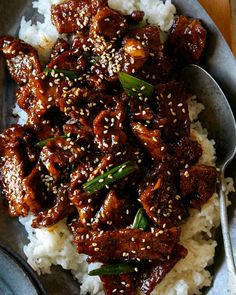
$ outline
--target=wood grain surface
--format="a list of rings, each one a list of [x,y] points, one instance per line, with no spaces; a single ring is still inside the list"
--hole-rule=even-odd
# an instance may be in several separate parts
[[[222,33],[224,37],[235,54],[236,52],[236,48],[234,48],[234,34],[232,16],[233,18],[231,2],[236,0],[199,0],[202,6],[203,6],[214,21]]]

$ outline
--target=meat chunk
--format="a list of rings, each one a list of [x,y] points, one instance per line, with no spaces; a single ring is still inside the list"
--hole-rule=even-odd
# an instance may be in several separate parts
[[[207,33],[205,29],[199,20],[195,19],[188,18],[184,16],[178,16],[175,20],[170,32],[169,41],[169,47],[173,54],[183,60],[189,63],[199,63],[206,45],[206,37]]]
[[[57,5],[53,5],[51,10],[52,20],[53,23],[56,27],[59,33],[73,33],[83,29],[90,24],[91,19],[97,12],[99,8],[106,6],[106,1],[100,0],[70,0]]]
[[[32,222],[32,227],[36,228],[41,227],[49,227],[55,224],[64,218],[72,212],[73,212],[73,208],[70,204],[70,201],[69,201],[67,189],[65,187],[61,187],[57,189],[54,188],[54,194],[56,194],[52,205],[47,210],[39,212]]]
[[[166,228],[171,227],[179,223],[186,214],[186,210],[182,203],[180,196],[177,193],[177,185],[176,181],[178,176],[178,170],[174,161],[162,163],[153,168],[146,177],[141,186],[139,199],[145,210],[147,214],[159,228]]]
[[[93,128],[95,136],[95,142],[98,146],[98,148],[104,152],[114,153],[115,152],[123,146],[124,146],[127,140],[127,136],[126,135],[122,129],[122,125],[124,117],[123,112],[118,112],[114,111],[110,110],[105,110],[100,113],[94,120],[93,124]]]
[[[68,42],[61,38],[59,38],[54,45],[54,46],[51,53],[50,58],[50,60],[54,59],[62,53],[69,50],[70,48],[70,46]]]
[[[197,141],[189,139],[190,138],[185,137],[181,139],[176,143],[169,145],[169,149],[171,154],[178,159],[179,163],[183,165],[185,164],[196,163],[201,156],[202,154],[202,150],[201,146]]]
[[[119,229],[123,227],[123,228],[129,225],[132,221],[132,214],[130,211],[130,207],[131,207],[129,203],[126,199],[118,197],[117,191],[111,190],[110,191],[106,197],[101,207],[95,216],[92,224],[92,228],[95,230],[102,229],[102,230],[109,229]]]
[[[74,71],[78,73],[81,73],[85,71],[87,66],[87,62],[85,58],[82,53],[77,50],[68,50],[60,54],[50,61],[50,62],[47,66],[47,68],[57,68],[63,70],[70,70]]]
[[[145,11],[135,10],[129,15],[127,15],[125,16],[128,22],[132,24],[132,23],[136,24],[137,23],[142,22],[145,14],[144,12]]]
[[[8,201],[9,205],[9,211],[10,215],[15,216],[26,216],[30,210],[34,210],[39,208],[39,204],[33,200],[28,198],[25,192],[24,182],[24,178],[29,174],[32,168],[32,164],[27,155],[26,145],[29,145],[28,141],[30,138],[30,134],[24,129],[26,128],[17,125],[5,130],[0,137],[0,152],[1,156],[0,167],[0,178],[3,191],[5,197]]]
[[[135,287],[134,275],[132,274],[120,274],[122,275],[114,276],[108,276],[104,275],[100,276],[101,280],[103,284],[104,290],[106,295],[114,295],[114,293],[120,294],[131,295],[136,295],[137,293]]]
[[[154,159],[160,161],[164,161],[170,159],[170,156],[168,155],[167,148],[165,144],[161,138],[161,132],[158,130],[151,130],[143,126],[142,124],[138,123],[131,123],[131,128],[134,134],[142,144],[144,147],[150,154]]]
[[[171,82],[166,84],[160,84],[156,86],[156,92],[158,119],[158,123],[159,127],[162,131],[162,136],[164,140],[169,142],[177,140],[183,137],[189,137],[190,133],[190,122],[188,110],[187,99],[186,91],[183,83],[179,82]]]
[[[192,207],[198,209],[208,201],[211,197],[215,191],[216,184],[218,173],[215,167],[208,166],[202,165],[195,165],[181,171],[180,178],[180,189],[182,196],[188,199]]]
[[[124,31],[127,27],[126,19],[118,12],[108,7],[104,7],[99,9],[97,13],[94,17],[92,25],[90,29],[90,33],[95,39],[97,35],[103,36],[108,39],[111,40],[111,39],[119,37]]]
[[[154,230],[153,232],[147,232],[137,229],[126,229],[102,232],[90,231],[80,227],[76,232],[75,237],[75,241],[79,253],[83,253],[93,257],[96,260],[103,262],[114,260],[118,261],[139,260],[162,260],[173,252],[173,250],[179,240],[180,232],[178,228],[173,228],[163,231]]]
[[[47,169],[50,175],[57,181],[65,171],[64,171],[68,166],[73,164],[77,165],[81,157],[85,155],[85,152],[69,138],[60,138],[60,137],[53,140],[50,140],[47,144],[42,150],[40,155],[40,159]]]
[[[31,76],[37,76],[42,70],[39,59],[37,51],[30,45],[21,40],[12,37],[7,35],[0,38],[0,50],[2,50],[6,61],[9,72],[12,77],[16,82],[16,83],[21,85],[27,83]]]
[[[153,262],[146,265],[141,269],[141,274],[138,279],[139,283],[139,289],[142,293],[143,294],[149,295],[153,290],[156,286],[156,285],[160,283],[166,275],[175,265],[179,260],[184,258],[187,254],[187,249],[180,245],[177,245],[175,249],[174,254],[171,256],[166,260],[162,262]],[[142,271],[143,268],[144,271]]]

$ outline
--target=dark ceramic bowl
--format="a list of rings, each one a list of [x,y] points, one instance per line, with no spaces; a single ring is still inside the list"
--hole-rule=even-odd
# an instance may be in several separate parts
[[[180,13],[193,17],[201,19],[208,30],[208,44],[202,65],[217,81],[220,85],[225,93],[232,107],[234,114],[236,114],[236,61],[229,48],[218,29],[205,11],[196,0],[172,0]],[[34,12],[31,7],[31,0],[0,0],[0,34],[11,34],[16,35],[19,28],[19,23],[22,15],[32,16]],[[2,243],[10,248],[24,259],[26,258],[23,252],[23,245],[28,243],[24,230],[17,220],[10,219],[5,209],[3,200],[0,201],[0,239]],[[48,295],[79,295],[79,287],[78,283],[74,281],[70,272],[65,271],[60,268],[55,267],[52,274],[39,277],[46,290]],[[0,130],[12,124],[11,110],[15,100],[15,86],[9,77],[4,67],[3,59],[0,57]],[[204,290],[204,294],[213,295],[227,295],[226,284],[227,279],[226,266],[224,260],[224,253],[220,231],[218,231],[218,245],[214,264],[211,268],[211,272],[214,277],[212,287]],[[234,245],[236,245],[236,199],[232,197],[232,205],[229,210],[229,216],[231,227],[231,233]],[[236,160],[228,169],[227,174],[231,176],[236,180]],[[21,292],[15,294],[35,294],[33,293]],[[1,283],[1,272],[0,274],[0,285]]]

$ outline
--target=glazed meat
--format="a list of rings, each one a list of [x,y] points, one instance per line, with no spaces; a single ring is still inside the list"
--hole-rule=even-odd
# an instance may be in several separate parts
[[[206,35],[207,33],[205,29],[202,25],[200,21],[195,19],[189,19],[184,16],[178,16],[175,21],[171,30],[169,39],[169,43],[170,49],[174,55],[186,62],[191,63],[199,63],[205,47],[206,41]]]
[[[184,63],[200,61],[206,43],[206,32],[200,21],[180,16],[175,19],[167,40],[163,44],[159,28],[144,21],[144,11],[134,11],[128,16],[109,7],[106,0],[69,0],[52,6],[51,13],[52,21],[60,35],[51,51],[50,57],[42,69],[36,49],[22,41],[9,36],[0,37],[0,47],[11,76],[19,85],[16,95],[18,106],[26,112],[27,120],[25,126],[16,125],[3,131],[0,137],[0,183],[12,216],[34,215],[32,224],[33,228],[49,228],[61,221],[72,231],[78,252],[88,256],[88,263],[99,262],[104,264],[97,272],[103,283],[106,295],[122,293],[127,295],[150,294],[177,262],[187,256],[187,250],[179,244],[182,224],[187,221],[190,208],[201,208],[214,193],[218,174],[214,167],[199,164],[203,153],[201,142],[193,139],[190,132],[189,98],[184,82],[179,79],[179,72]]]
[[[11,76],[16,82],[16,83],[21,85],[26,83],[32,76],[36,76],[42,71],[37,51],[30,45],[21,40],[12,37],[7,35],[0,38],[0,49],[3,53],[6,60],[8,69]]]
[[[106,262],[114,260],[117,261],[123,261],[134,260],[138,261],[143,260],[163,260],[166,256],[171,255],[175,246],[179,240],[180,232],[178,228],[173,228],[163,231],[155,230],[152,232],[145,232],[137,229],[126,229],[102,232],[90,231],[83,228],[76,229],[75,242],[80,253],[84,253],[91,256],[97,260],[102,262]]]
[[[104,7],[106,4],[106,2],[102,0],[69,0],[69,1],[53,6],[51,11],[53,24],[55,25],[59,33],[72,33],[83,29],[88,26],[91,20],[91,17],[95,15],[98,9]]]

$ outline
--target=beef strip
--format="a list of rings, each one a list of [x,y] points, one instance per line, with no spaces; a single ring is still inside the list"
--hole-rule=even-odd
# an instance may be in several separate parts
[[[12,37],[7,35],[0,38],[0,50],[2,50],[7,63],[8,70],[11,76],[16,82],[16,83],[21,85],[26,83],[33,76],[37,76],[42,70],[39,59],[37,51],[30,45],[21,40]]]
[[[52,20],[53,23],[56,27],[59,33],[73,33],[83,29],[90,24],[91,19],[96,13],[98,9],[103,7],[106,5],[106,1],[100,0],[70,0],[63,3],[57,5],[53,5],[51,10]]]
[[[171,82],[166,84],[160,84],[155,87],[156,91],[155,93],[157,101],[158,107],[157,105],[158,118],[157,122],[159,127],[162,131],[162,138],[168,142],[177,140],[183,137],[190,137],[190,121],[189,117],[187,101],[187,97],[184,85],[182,82]]]
[[[120,198],[115,190],[110,190],[103,203],[101,207],[95,216],[92,225],[93,230],[119,229],[123,228],[130,224],[132,221],[132,215],[130,211],[131,207],[127,199],[123,198]]]
[[[86,69],[87,67],[87,63],[86,59],[83,55],[79,50],[72,50],[74,49],[65,51],[53,58],[47,66],[47,68],[57,68],[63,70],[71,70],[76,71],[77,74],[83,73]]]
[[[177,245],[175,249],[174,254],[170,256],[167,260],[160,262],[161,261],[149,263],[143,267],[141,268],[141,272],[139,277],[138,278],[139,286],[139,290],[144,294],[148,295],[153,291],[157,284],[158,284],[163,280],[166,275],[175,265],[178,261],[186,257],[187,253],[187,249],[180,245]]]
[[[207,33],[205,29],[202,25],[200,21],[196,19],[192,19],[181,15],[176,18],[172,27],[170,31],[169,40],[168,39],[169,44],[169,48],[172,53],[179,58],[185,62],[190,63],[199,63],[206,45],[206,37]]]
[[[40,159],[47,169],[50,176],[57,180],[61,177],[62,173],[65,173],[65,169],[70,165],[74,165],[78,164],[79,160],[85,155],[85,152],[75,143],[69,138],[60,138],[60,137],[53,140],[49,141],[45,147],[43,147],[40,155]]]
[[[104,275],[100,276],[101,280],[103,284],[105,294],[108,295],[118,294],[133,295],[137,295],[137,292],[134,279],[134,275],[132,274],[120,274],[122,275],[114,276],[108,276]]]
[[[131,128],[134,134],[142,144],[144,147],[150,154],[155,160],[161,161],[165,161],[171,158],[167,151],[167,147],[161,138],[161,134],[160,130],[151,130],[143,126],[142,124],[138,123],[131,123]]]
[[[17,125],[7,129],[1,134],[0,139],[0,153],[1,157],[0,166],[0,178],[3,191],[5,197],[8,201],[9,205],[9,211],[10,215],[15,216],[26,216],[30,210],[35,211],[39,210],[40,206],[38,202],[33,199],[28,198],[25,192],[24,182],[24,178],[29,174],[32,168],[32,165],[37,158],[37,153],[33,151],[30,141],[32,136],[27,130],[26,128]],[[29,157],[28,151],[30,151],[30,155]]]
[[[177,188],[178,170],[175,164],[174,160],[170,162],[161,163],[155,167],[152,167],[149,173],[146,177],[141,185],[139,199],[150,219],[160,228],[164,228],[171,227],[179,223],[186,214],[186,210],[181,201],[180,197],[177,193]]]
[[[187,198],[193,208],[197,208],[198,209],[208,201],[211,197],[215,191],[216,181],[217,181],[218,173],[215,167],[208,166],[202,165],[198,165],[194,166],[190,166],[189,168],[181,170],[180,177],[180,190],[183,197]]]
[[[106,39],[110,40],[118,37],[126,30],[127,26],[126,20],[123,15],[116,11],[108,7],[104,7],[99,9],[93,19],[93,22],[90,28],[90,38],[94,38],[93,39],[97,37],[97,35],[104,36]]]
[[[58,38],[52,49],[50,56],[50,60],[54,59],[58,56],[64,52],[69,50],[70,48],[70,46],[68,42],[61,38]]]
[[[177,143],[170,144],[168,147],[170,154],[177,158],[181,165],[195,163],[198,161],[202,154],[202,150],[201,146],[198,142],[187,137],[185,137],[180,139]]]
[[[52,206],[50,206],[47,210],[39,212],[32,222],[32,227],[36,228],[43,227],[49,227],[55,224],[67,216],[72,212],[74,211],[74,209],[70,204],[70,202],[68,196],[67,188],[63,187],[60,187],[57,189],[54,188],[56,196],[54,198]]]
[[[163,231],[153,230],[153,232],[144,232],[143,230],[135,229],[124,229],[104,232],[90,231],[84,228],[77,228],[75,235],[75,242],[79,253],[83,253],[93,257],[93,259],[103,262],[114,260],[116,261],[141,260],[163,260],[164,257],[172,254],[175,247],[179,240],[180,232],[178,228],[173,228]]]

